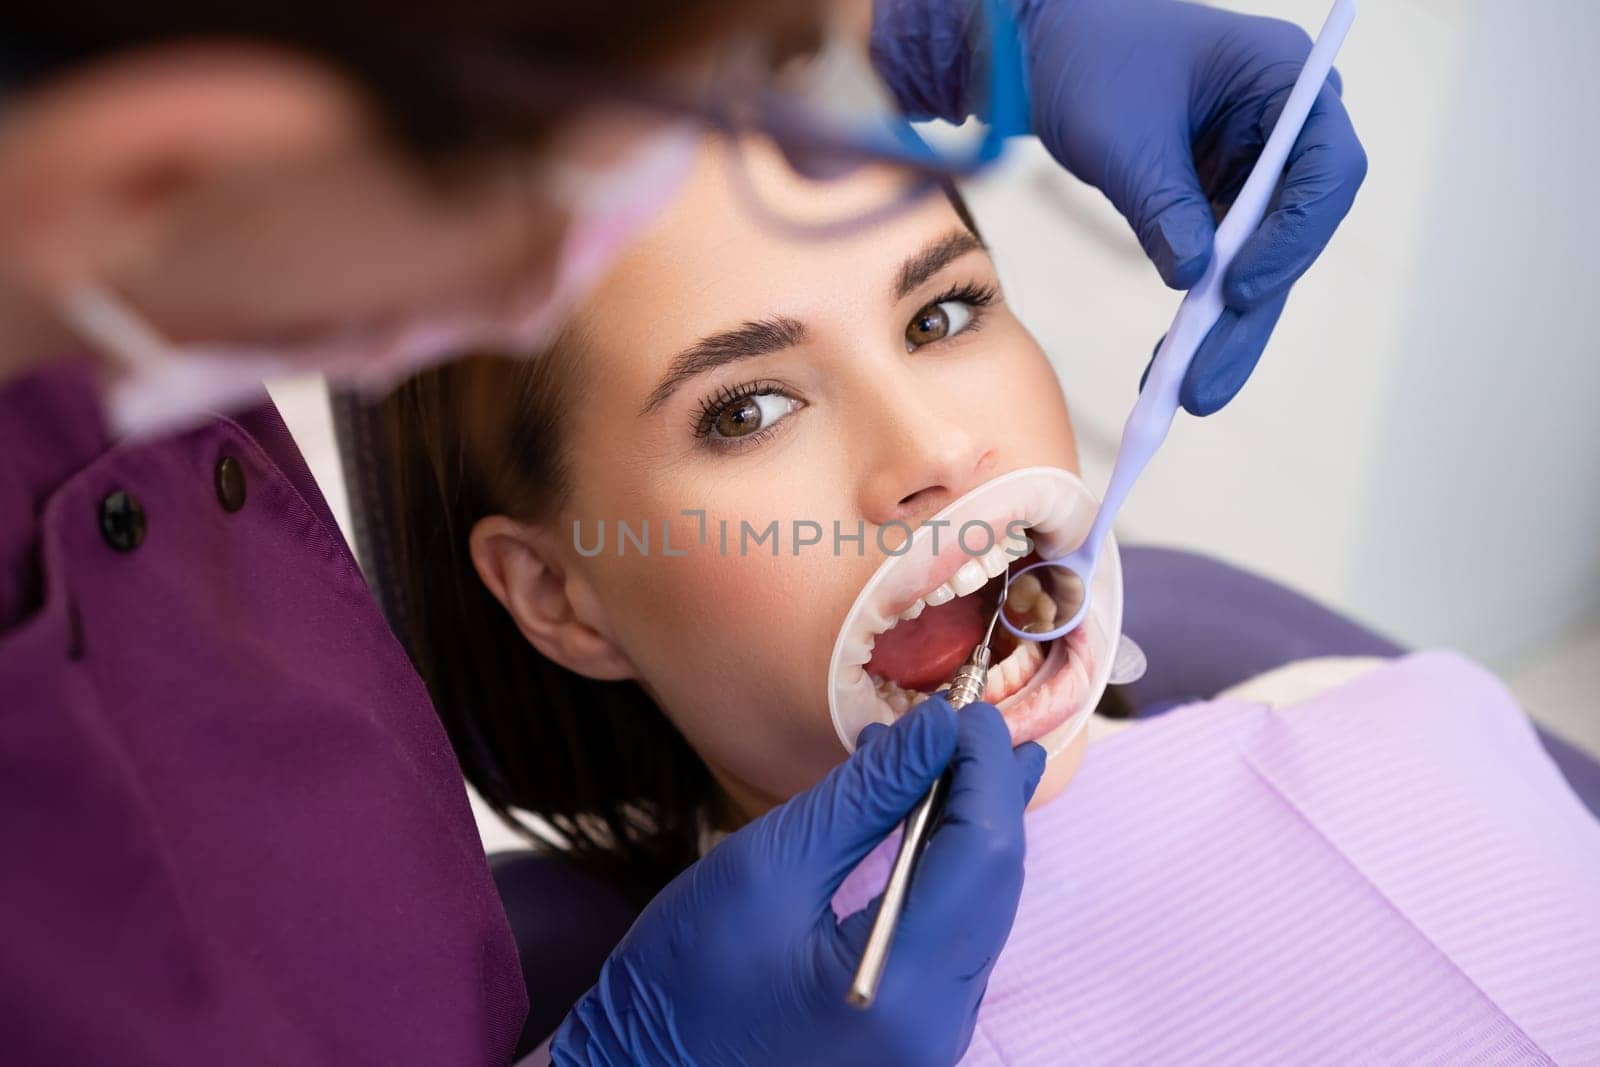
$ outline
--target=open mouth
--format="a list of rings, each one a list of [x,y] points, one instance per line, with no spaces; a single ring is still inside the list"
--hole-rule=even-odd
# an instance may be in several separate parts
[[[904,553],[885,562],[862,591],[840,631],[830,670],[830,700],[837,730],[848,748],[861,727],[872,721],[887,722],[944,687],[981,640],[1000,597],[1005,571],[1018,571],[1039,556],[1057,556],[1074,547],[1093,516],[1094,499],[1075,477],[1053,468],[1030,468],[1004,475],[974,490],[926,523]],[[1016,743],[1049,738],[1048,748],[1059,750],[1077,729],[1065,729],[1076,716],[1081,722],[1105,682],[1096,662],[1109,659],[1103,634],[1108,616],[1092,601],[1089,621],[1063,638],[1044,643],[1020,639],[998,626],[991,642],[992,662],[983,699],[999,707]],[[1059,583],[1050,567],[1014,579],[1002,610],[1019,630],[1045,631],[1066,615],[1082,591],[1064,575]],[[988,540],[992,547],[981,555],[970,554],[966,544]],[[1120,625],[1120,595],[1111,595],[1109,607]],[[934,539],[927,527],[942,527],[945,537]],[[955,537],[957,529],[974,534],[970,539]]]
[[[1007,558],[997,564],[1001,573],[991,577],[986,571],[983,585],[962,593],[956,580],[941,584],[902,613],[888,630],[873,636],[872,654],[864,667],[877,695],[899,714],[944,686],[982,638],[1002,594]],[[1038,678],[1055,641],[1038,642],[1021,639],[1002,626],[995,628],[990,643],[992,662],[982,699],[995,705],[1016,695]],[[1062,609],[1057,597],[1044,587],[1037,572],[1013,579],[1001,610],[1012,624],[1025,632],[1043,632],[1051,629]],[[1014,571],[1038,560],[1036,552],[1010,564]],[[1072,641],[1067,637],[1068,653],[1072,651]]]

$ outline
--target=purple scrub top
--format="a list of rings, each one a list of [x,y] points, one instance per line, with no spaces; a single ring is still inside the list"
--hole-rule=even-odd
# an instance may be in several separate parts
[[[0,386],[0,1061],[19,1064],[495,1064],[508,1062],[527,1008],[515,946],[488,872],[454,756],[418,677],[387,627],[290,436],[271,405],[151,443],[110,444],[87,367],[63,363]]]

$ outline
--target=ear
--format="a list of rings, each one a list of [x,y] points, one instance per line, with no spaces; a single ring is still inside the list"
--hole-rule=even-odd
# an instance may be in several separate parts
[[[196,44],[135,50],[87,67],[24,95],[0,127],[0,232],[6,233],[8,262],[43,296],[87,278],[114,278],[164,252],[175,213],[202,199],[209,188],[318,156],[371,135],[372,120],[352,88],[323,67],[285,52],[241,45]]]
[[[470,553],[480,579],[511,616],[526,639],[545,657],[583,676],[600,680],[620,680],[634,677],[633,665],[599,627],[603,622],[595,593],[583,577],[566,571],[555,549],[555,544],[542,528],[500,515],[479,520],[470,534]]]

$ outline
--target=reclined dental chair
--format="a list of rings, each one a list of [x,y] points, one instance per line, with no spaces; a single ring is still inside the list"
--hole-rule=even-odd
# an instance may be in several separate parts
[[[1124,690],[1138,717],[1156,715],[1182,704],[1205,699],[1242,681],[1289,662],[1319,656],[1396,656],[1405,648],[1280,585],[1218,561],[1180,550],[1141,546],[1122,548],[1125,589],[1125,629],[1148,653],[1149,673]],[[604,959],[632,923],[637,910],[616,891],[558,857],[521,849],[488,857],[523,960],[531,1009],[519,1055],[551,1033],[577,998],[594,982]],[[392,551],[384,522],[390,514],[386,440],[373,408],[355,396],[335,394],[332,402],[336,432],[349,491],[357,553],[378,603],[403,642],[407,638],[397,612]],[[1543,745],[1587,807],[1600,816],[1600,762],[1540,729]]]

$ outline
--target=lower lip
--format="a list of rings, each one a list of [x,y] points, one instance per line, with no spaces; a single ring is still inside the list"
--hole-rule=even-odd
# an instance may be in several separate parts
[[[997,705],[1011,732],[1013,745],[1018,745],[1045,737],[1079,711],[1093,673],[1085,625],[1052,642],[1038,670],[1017,692],[1005,698]]]

